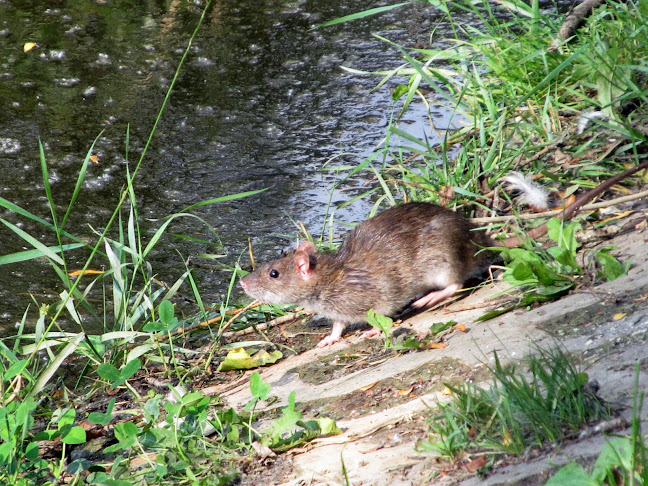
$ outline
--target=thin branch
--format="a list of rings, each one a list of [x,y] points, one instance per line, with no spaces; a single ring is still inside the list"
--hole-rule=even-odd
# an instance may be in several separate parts
[[[561,215],[564,211],[564,209],[559,209],[538,213],[532,213],[517,215],[519,216],[512,215],[488,217],[471,218],[471,221],[478,224],[485,224],[498,222],[502,222],[520,219],[523,220],[531,220],[541,218],[557,216]],[[648,196],[648,190],[638,193],[609,200],[585,205],[580,210],[593,210],[608,207],[630,201],[639,199]]]

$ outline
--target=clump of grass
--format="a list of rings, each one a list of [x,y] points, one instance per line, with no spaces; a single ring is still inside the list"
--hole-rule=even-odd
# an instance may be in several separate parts
[[[433,451],[454,460],[467,452],[522,455],[532,447],[540,447],[570,437],[587,424],[610,416],[612,410],[595,394],[595,388],[588,381],[588,376],[574,365],[572,358],[557,347],[551,350],[538,349],[536,354],[526,359],[522,365],[503,365],[496,353],[494,365],[490,370],[493,385],[487,389],[468,383],[457,387],[449,386],[453,399],[448,403],[439,405],[440,411],[430,419],[431,438],[419,445],[421,449]]]
[[[383,192],[382,200],[429,200],[452,206],[469,203],[490,210],[491,201],[481,196],[504,175],[521,164],[530,172],[545,174],[544,182],[587,187],[594,185],[597,178],[618,170],[622,163],[637,163],[636,145],[645,139],[636,128],[646,119],[648,95],[644,73],[648,56],[647,13],[641,4],[610,2],[596,10],[574,37],[564,42],[557,42],[561,17],[548,11],[539,16],[537,7],[529,7],[520,2],[501,2],[502,6],[493,7],[487,2],[457,2],[441,5],[454,31],[453,46],[445,50],[425,49],[410,50],[385,39],[386,44],[402,53],[405,63],[397,68],[377,72],[384,77],[380,85],[393,78],[407,79],[394,90],[394,100],[403,100],[387,130],[384,145],[377,153],[360,163],[355,171],[368,169],[377,182],[376,189]],[[440,136],[439,144],[412,136],[398,126],[399,115],[416,99],[421,99],[430,106],[443,105],[454,114],[450,123],[464,127],[459,129],[437,129],[430,115],[431,128]],[[619,143],[604,161],[597,161],[597,148],[609,142],[592,132],[587,137],[577,138],[578,114],[595,110],[602,111],[608,121],[593,121],[596,129],[614,130],[614,136],[628,143]],[[481,20],[481,25],[468,28],[456,21],[456,9],[464,10]],[[577,157],[579,164],[568,162]]]
[[[630,436],[616,436],[610,439],[603,447],[600,454],[589,474],[581,465],[574,462],[563,467],[547,482],[545,486],[560,486],[566,484],[575,484],[592,486],[611,485],[609,486],[634,485],[640,486],[648,484],[648,448],[644,437],[642,433],[641,418],[645,393],[639,391],[640,363],[636,363],[636,368],[632,417],[632,431]]]

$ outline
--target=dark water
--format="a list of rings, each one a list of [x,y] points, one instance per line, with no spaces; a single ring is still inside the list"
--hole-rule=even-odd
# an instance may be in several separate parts
[[[137,204],[144,227],[156,228],[160,223],[152,222],[196,202],[233,193],[268,188],[262,195],[203,208],[196,212],[215,228],[224,248],[169,238],[152,256],[155,271],[170,282],[184,271],[183,258],[203,252],[224,254],[223,263],[234,264],[251,237],[261,260],[290,245],[295,230],[290,218],[304,221],[311,232],[320,233],[329,202],[336,206],[361,192],[361,178],[331,193],[337,175],[321,169],[330,158],[338,156],[331,165],[360,163],[382,139],[393,108],[390,95],[396,81],[372,92],[380,78],[349,75],[340,66],[371,70],[397,67],[402,61],[397,51],[370,35],[374,32],[401,43],[428,45],[430,33],[443,19],[434,9],[419,3],[387,14],[323,29],[312,29],[318,23],[376,6],[372,1],[261,1],[221,0],[213,4],[187,58],[136,182]],[[94,151],[99,162],[91,164],[80,200],[66,229],[80,236],[92,236],[90,226],[102,231],[125,183],[126,129],[130,126],[129,160],[132,168],[138,159],[189,38],[205,5],[199,2],[169,1],[0,1],[0,196],[46,219],[50,218],[38,156],[38,139],[43,142],[50,169],[50,181],[59,213],[63,212],[72,193],[80,165],[94,138],[103,130]],[[34,295],[38,303],[51,303],[62,289],[56,275],[44,261],[0,266],[0,327],[12,328]],[[199,269],[194,272],[206,302],[219,301],[230,274]],[[436,137],[430,129],[423,106],[410,110],[400,125],[417,136]],[[56,243],[46,230],[3,209],[0,215],[49,245]],[[214,238],[198,221],[185,219],[171,225],[171,231],[206,239]],[[3,255],[30,248],[2,224],[0,235]],[[357,203],[335,213],[338,221],[357,221],[367,214],[369,203]],[[432,113],[437,127],[447,127],[449,114],[440,109]],[[445,35],[442,27],[433,36],[441,43]],[[23,53],[26,42],[36,42],[36,48]],[[30,321],[38,317],[34,304]]]

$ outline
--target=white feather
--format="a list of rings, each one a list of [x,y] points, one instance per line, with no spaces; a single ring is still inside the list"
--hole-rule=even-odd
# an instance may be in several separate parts
[[[581,134],[592,124],[593,120],[599,120],[605,122],[609,122],[609,119],[607,115],[601,111],[589,111],[581,114],[578,119],[577,134]]]
[[[507,189],[518,191],[519,195],[516,199],[516,201],[524,203],[537,210],[544,210],[549,209],[549,191],[545,188],[533,180],[530,176],[526,176],[519,172],[511,172],[502,179],[506,185]]]

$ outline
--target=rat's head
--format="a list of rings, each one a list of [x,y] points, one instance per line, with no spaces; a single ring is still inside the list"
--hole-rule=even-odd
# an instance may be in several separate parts
[[[241,285],[247,294],[265,303],[278,304],[299,304],[309,299],[317,280],[315,269],[317,259],[315,245],[311,242],[305,241],[300,244],[293,254],[284,257],[267,263],[241,279]]]

